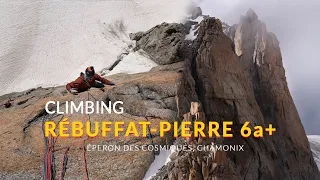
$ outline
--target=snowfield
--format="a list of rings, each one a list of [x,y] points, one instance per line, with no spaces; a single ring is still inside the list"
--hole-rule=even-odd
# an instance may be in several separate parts
[[[310,144],[311,149],[315,160],[320,171],[320,135],[311,135],[309,136],[308,137]]]
[[[155,176],[158,171],[165,165],[171,161],[170,156],[173,152],[175,152],[174,148],[170,148],[170,150],[166,150],[160,151],[159,155],[156,155],[154,160],[153,162],[150,166],[148,170],[145,175],[144,179],[142,180],[149,180],[154,176]]]
[[[87,66],[92,65],[99,71],[104,68],[108,68],[113,65],[120,53],[134,43],[129,40],[128,34],[132,32],[144,31],[154,26],[163,22],[181,22],[186,16],[189,5],[185,0],[120,0],[107,1],[95,0],[77,0],[59,1],[47,0],[43,1],[25,0],[16,0],[12,1],[0,1],[0,70],[0,95],[16,91],[20,91],[41,86],[45,87],[49,86],[62,85],[71,80],[75,79]],[[140,54],[134,53],[130,53],[125,61],[130,63],[130,65],[121,61],[114,70],[117,72],[124,72],[133,73],[150,70],[150,68],[156,65],[147,58]]]
[[[203,19],[204,19],[203,16],[199,16],[199,17],[193,20],[191,19],[188,20],[193,21],[198,23],[197,28],[196,25],[192,25],[190,31],[188,32],[190,33],[186,35],[185,40],[190,40],[192,41],[196,39],[198,34],[197,35],[197,31],[199,27],[200,26],[198,26]]]
[[[125,56],[124,57],[114,69],[106,75],[111,75],[119,73],[124,73],[131,74],[139,72],[143,72],[151,70],[154,67],[158,65],[153,61],[149,59],[147,54],[142,50],[138,50],[140,51],[132,52],[134,51],[129,52],[129,54]]]

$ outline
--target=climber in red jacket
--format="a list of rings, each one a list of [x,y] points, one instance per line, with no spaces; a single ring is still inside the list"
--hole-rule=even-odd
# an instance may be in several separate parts
[[[114,85],[116,84],[96,74],[93,66],[91,66],[86,69],[85,74],[81,73],[79,77],[74,81],[71,82],[66,85],[66,88],[70,93],[75,94],[86,91],[92,87],[101,88],[103,88],[105,84],[106,85]]]

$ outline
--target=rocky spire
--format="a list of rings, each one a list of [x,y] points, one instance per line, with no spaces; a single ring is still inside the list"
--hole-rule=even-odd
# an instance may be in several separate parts
[[[258,20],[258,17],[256,13],[250,8],[247,12],[245,17],[249,20],[253,22],[254,21]]]
[[[319,173],[314,163],[307,138],[296,108],[287,85],[285,70],[283,66],[281,51],[279,46],[279,42],[275,34],[268,32],[265,24],[261,22],[255,12],[250,8],[245,16],[240,17],[240,23],[235,27],[236,31],[229,37],[234,37],[235,51],[238,56],[238,60],[242,68],[249,76],[249,81],[253,89],[255,99],[263,116],[262,121],[266,124],[272,123],[277,126],[277,134],[271,137],[270,142],[274,147],[274,154],[277,158],[273,160],[273,167],[268,167],[270,172],[276,173],[272,178],[281,179],[317,179],[314,177],[319,177]],[[266,155],[270,153],[272,148],[266,151]],[[261,149],[260,153],[264,153],[265,150]]]

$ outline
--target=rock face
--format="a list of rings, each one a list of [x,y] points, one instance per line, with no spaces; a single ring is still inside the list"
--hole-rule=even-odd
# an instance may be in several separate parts
[[[314,179],[320,176],[312,176],[318,174],[315,164],[311,156],[309,143],[297,111],[287,85],[282,59],[279,42],[274,34],[267,31],[265,24],[258,20],[258,17],[253,10],[250,9],[245,16],[241,17],[240,22],[236,29],[235,38],[235,49],[241,54],[238,59],[241,64],[241,68],[249,73],[249,79],[254,91],[254,96],[261,112],[263,116],[263,122],[267,124],[271,123],[276,125],[278,130],[276,136],[272,136],[270,140],[276,148],[275,154],[277,158],[286,157],[277,161],[273,165],[275,169],[271,168],[271,172],[275,174],[280,179],[287,179],[291,178],[302,179]]]
[[[177,56],[180,47],[184,39],[186,34],[188,33],[188,29],[182,24],[172,23],[171,24],[167,23],[163,23],[160,25],[158,25],[148,31],[143,33],[139,32],[131,35],[131,39],[136,41],[136,47],[133,49],[137,50],[141,49],[148,53],[151,59],[157,63],[161,65],[169,64],[180,61],[182,60]]]
[[[238,144],[244,144],[244,152],[227,152],[228,164],[223,174],[217,175],[211,174],[217,179],[244,179],[248,180],[265,179],[301,179],[316,180],[320,178],[319,171],[312,156],[309,144],[298,114],[288,89],[278,41],[274,34],[267,32],[265,25],[258,20],[258,16],[250,9],[246,16],[242,17],[240,24],[231,28],[236,30],[228,33],[232,39],[223,33],[223,28],[220,21],[214,18],[205,19],[201,22],[197,39],[193,41],[189,68],[192,73],[192,78],[195,83],[195,88],[198,100],[202,105],[206,121],[233,121],[233,138],[224,139],[223,143],[231,145]],[[184,174],[187,179],[204,179],[209,176],[203,172],[210,172],[210,169],[199,171],[195,174],[192,167],[201,167],[201,160],[191,165],[185,161],[185,156],[181,155],[161,170],[154,179],[174,179],[170,174]],[[245,121],[250,121],[252,129],[256,124],[265,127],[271,123],[278,129],[272,137],[265,134],[263,140],[252,137],[246,138],[240,137],[240,129]],[[196,159],[197,155],[189,155],[191,159]]]
[[[119,74],[108,78],[117,83],[116,87],[106,87],[104,92],[97,89],[92,89],[89,91],[90,95],[86,92],[74,96],[66,92],[65,87],[47,88],[40,88],[18,93],[13,93],[6,95],[0,97],[1,106],[0,109],[0,152],[0,179],[41,179],[43,175],[43,160],[45,149],[42,127],[43,121],[52,120],[57,123],[64,117],[69,117],[69,121],[81,121],[85,118],[80,114],[73,114],[72,116],[52,115],[47,114],[44,109],[46,102],[51,101],[61,101],[60,109],[64,110],[66,101],[78,102],[85,100],[110,102],[108,101],[122,100],[124,104],[125,114],[119,115],[114,113],[94,114],[87,116],[91,122],[112,121],[124,121],[128,125],[128,121],[146,121],[146,117],[158,130],[159,121],[171,121],[176,119],[177,114],[176,99],[176,95],[179,90],[181,82],[183,63],[178,63],[167,66],[161,66],[154,69],[150,72],[130,75],[124,74]],[[153,152],[149,151],[121,152],[109,152],[87,151],[86,154],[87,167],[90,179],[142,179],[144,176],[153,160]],[[55,148],[54,156],[55,168],[55,178],[60,178],[61,163],[64,150],[69,146],[67,167],[65,179],[78,179],[83,177],[84,160],[82,154],[82,140],[85,140],[85,145],[91,144],[102,145],[139,145],[150,144],[149,138],[137,138],[133,136],[125,139],[124,134],[120,134],[119,139],[112,136],[105,138],[82,138],[78,139],[70,138],[58,138]],[[167,138],[160,138],[157,132],[153,134],[153,144],[164,144],[172,142],[171,135]],[[3,104],[10,98],[11,106],[7,109]]]

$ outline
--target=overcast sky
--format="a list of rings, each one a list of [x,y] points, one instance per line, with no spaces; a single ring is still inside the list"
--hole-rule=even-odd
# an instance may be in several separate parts
[[[307,133],[308,134],[320,134],[320,111],[318,103],[320,100],[320,61],[319,57],[320,47],[319,49],[320,35],[319,31],[320,25],[320,0],[314,0],[240,0],[197,0],[204,12],[202,13],[217,17],[231,25],[238,22],[241,14],[244,14],[250,7],[254,10],[262,21],[266,23],[268,30],[276,34],[280,42],[286,74],[290,90]]]

